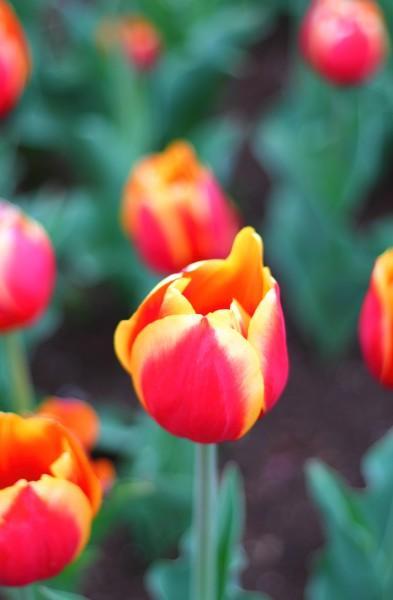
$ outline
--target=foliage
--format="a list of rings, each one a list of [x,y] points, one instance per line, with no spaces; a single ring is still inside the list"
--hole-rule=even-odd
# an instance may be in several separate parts
[[[240,574],[245,565],[244,549],[240,546],[244,527],[244,494],[240,474],[237,468],[233,465],[227,467],[223,474],[219,492],[217,512],[219,516],[217,523],[216,538],[216,554],[218,579],[217,586],[217,600],[267,600],[267,596],[257,593],[252,593],[242,590],[240,586]],[[155,600],[182,600],[188,597],[191,584],[191,574],[190,563],[192,554],[191,545],[191,536],[189,532],[182,541],[180,557],[176,560],[159,561],[150,568],[147,575],[147,583],[148,589]]]
[[[327,540],[326,546],[317,559],[314,572],[308,587],[307,596],[311,600],[319,600],[356,598],[360,600],[367,600],[391,598],[393,594],[392,530],[393,524],[393,476],[391,466],[393,458],[393,432],[391,432],[368,452],[363,462],[363,472],[366,483],[365,490],[353,490],[335,473],[331,469],[316,461],[310,463],[307,470],[308,485],[313,499],[323,517]]]

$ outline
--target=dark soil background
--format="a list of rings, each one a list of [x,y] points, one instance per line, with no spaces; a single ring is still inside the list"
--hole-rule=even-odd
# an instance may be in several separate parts
[[[381,389],[367,373],[356,348],[341,360],[331,364],[321,363],[310,348],[303,347],[293,327],[289,322],[289,345],[291,361],[291,373],[288,386],[278,406],[240,442],[221,446],[221,460],[237,460],[244,475],[246,483],[248,516],[245,543],[250,562],[243,578],[247,588],[266,592],[275,600],[298,600],[302,598],[313,554],[323,541],[323,533],[305,488],[304,465],[311,458],[320,458],[336,469],[354,485],[363,485],[359,467],[361,457],[371,444],[387,432],[393,421],[393,395]],[[112,338],[115,325],[126,314],[110,289],[101,289],[94,292],[88,317],[71,317],[51,340],[40,347],[34,358],[33,370],[34,382],[40,391],[55,393],[63,385],[71,384],[85,390],[92,399],[109,397],[136,410],[128,378],[117,364],[112,348]],[[253,121],[276,100],[288,77],[289,29],[284,20],[267,40],[255,48],[245,65],[239,78],[232,81],[221,98],[221,110],[238,113],[250,129]],[[143,573],[145,566],[137,556],[130,539],[117,532],[108,540],[105,556],[86,584],[86,594],[92,600],[145,600],[147,596],[143,589]],[[243,201],[245,220],[256,223],[263,217],[264,204],[270,184],[267,176],[253,158],[249,147],[246,143],[235,174],[235,187]],[[366,214],[369,218],[391,208],[392,177],[386,177],[378,187],[379,209]]]

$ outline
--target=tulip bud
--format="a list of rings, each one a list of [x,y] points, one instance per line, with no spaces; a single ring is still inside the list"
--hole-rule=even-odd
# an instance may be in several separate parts
[[[300,43],[304,57],[317,72],[330,81],[339,85],[351,85],[360,84],[373,75],[381,65],[387,52],[387,35],[382,14],[377,4],[372,0],[313,0],[309,10],[305,17],[301,31]]]
[[[39,407],[38,414],[52,418],[59,422],[76,436],[86,451],[91,451],[96,443],[99,435],[100,426],[99,417],[91,405],[79,399],[71,398],[49,397]]]
[[[288,362],[285,327],[278,284],[262,261],[262,240],[251,227],[240,230],[227,259],[201,261],[163,280],[148,296],[130,319],[119,324],[115,334],[115,349],[120,362],[132,377],[137,394],[145,410],[164,428],[174,435],[202,443],[214,443],[241,438],[267,410],[273,407],[284,389],[288,373]]]
[[[101,499],[100,485],[80,445],[66,429],[54,421],[41,417],[23,418],[13,414],[0,412],[0,585],[11,586],[22,586],[57,575],[78,556],[85,546],[89,537],[92,519],[99,507]]]
[[[98,45],[105,49],[109,49],[120,45],[127,59],[132,66],[139,71],[146,71],[152,69],[156,64],[160,56],[162,43],[160,35],[157,29],[151,22],[144,18],[139,16],[129,16],[114,20],[105,19],[100,25],[97,34]]]
[[[370,285],[362,307],[359,325],[359,334],[361,347],[365,361],[371,373],[386,387],[393,388],[393,247],[380,256],[376,262],[371,277]]]
[[[30,74],[30,57],[28,45],[22,28],[17,17],[12,8],[5,0],[0,0],[0,117],[5,116],[15,105],[18,101],[24,89]]]
[[[0,200],[0,278],[1,282],[0,291],[0,333],[28,325],[34,320],[46,309],[52,294],[55,278],[55,261],[54,252],[50,241],[42,226],[28,217],[15,206]]]
[[[191,146],[184,142],[175,142],[163,152],[143,159],[132,171],[125,188],[122,209],[122,220],[125,231],[134,243],[137,250],[148,266],[160,273],[168,273],[180,270],[188,264],[203,259],[224,257],[228,253],[239,226],[239,220],[233,207],[224,194],[211,171],[199,163]]]

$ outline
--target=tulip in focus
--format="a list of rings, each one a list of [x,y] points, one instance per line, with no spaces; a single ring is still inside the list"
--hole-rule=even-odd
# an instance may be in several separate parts
[[[360,317],[359,328],[360,343],[365,361],[371,373],[386,387],[393,388],[393,248],[387,251],[377,259],[371,277],[369,288],[364,301]]]
[[[313,0],[303,22],[300,41],[303,54],[305,58],[315,70],[328,80],[339,85],[353,85],[362,83],[376,72],[384,60],[387,52],[387,36],[383,16],[377,4],[372,0]]]
[[[30,54],[26,39],[22,28],[17,17],[9,3],[4,0],[0,0],[0,117],[4,117],[15,105],[22,94],[29,77],[30,71]]]
[[[80,399],[72,398],[50,397],[45,400],[39,408],[38,415],[45,416],[54,419],[68,429],[79,441],[88,453],[92,451],[99,437],[100,423],[98,415],[92,406]],[[90,463],[93,470],[100,482],[103,491],[106,492],[112,487],[116,477],[115,467],[111,461],[105,458],[100,458],[96,459],[91,459]]]
[[[280,298],[279,286],[262,260],[262,240],[251,227],[246,227],[237,235],[228,258],[203,261],[189,266],[182,271],[163,280],[148,296],[130,319],[119,324],[115,334],[115,349],[119,360],[132,377],[137,394],[145,410],[164,428],[174,435],[202,443],[216,443],[240,438],[276,403],[285,386],[288,373],[288,362],[285,327]]]
[[[45,231],[40,224],[25,215],[21,210],[7,202],[0,200],[0,278],[1,282],[0,293],[0,333],[4,333],[13,329],[26,326],[36,319],[46,309],[51,297],[55,280],[55,257],[51,243]]]
[[[79,443],[59,424],[52,420],[42,417],[23,418],[14,414],[0,413],[0,586],[22,586],[52,577],[59,573],[81,553],[89,538],[92,519],[99,507],[101,499],[100,486]]]
[[[180,141],[172,144],[164,152],[144,158],[133,170],[125,188],[122,209],[122,220],[124,229],[134,243],[142,258],[152,269],[160,273],[168,273],[180,270],[192,262],[212,258],[220,258],[227,255],[239,227],[238,217],[232,205],[225,196],[211,171],[199,163],[193,149],[189,144]]]
[[[160,56],[162,44],[160,35],[153,23],[140,16],[128,16],[115,20],[105,19],[99,27],[97,36],[98,44],[105,49],[109,49],[114,47],[120,45],[129,63],[135,67],[138,71],[146,71],[152,69],[156,64]]]

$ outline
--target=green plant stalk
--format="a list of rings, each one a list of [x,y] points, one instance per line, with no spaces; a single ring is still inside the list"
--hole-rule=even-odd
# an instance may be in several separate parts
[[[195,483],[193,537],[193,561],[191,583],[192,587],[191,594],[191,600],[216,600],[217,594],[217,586],[216,541],[215,537],[216,521],[217,475],[216,445],[197,444],[195,448],[196,461],[195,466]]]
[[[18,331],[5,336],[5,343],[10,379],[10,385],[13,409],[16,412],[20,414],[28,413],[34,409],[34,393],[31,381],[29,367],[22,337]]]
[[[18,600],[35,600],[36,597],[35,590],[34,586],[31,585],[19,588],[13,590],[12,595],[9,599]]]

